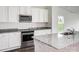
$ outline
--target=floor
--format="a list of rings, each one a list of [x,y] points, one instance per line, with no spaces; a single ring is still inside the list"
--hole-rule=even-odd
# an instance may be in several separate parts
[[[9,51],[7,52],[34,52],[34,47],[30,47],[26,48],[21,48]]]

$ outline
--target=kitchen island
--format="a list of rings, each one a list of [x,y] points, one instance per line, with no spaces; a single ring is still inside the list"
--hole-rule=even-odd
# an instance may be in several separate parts
[[[35,52],[72,52],[79,51],[79,33],[78,32],[73,35],[64,35],[55,33],[55,34],[42,35],[38,36],[34,36],[33,38],[34,38]]]

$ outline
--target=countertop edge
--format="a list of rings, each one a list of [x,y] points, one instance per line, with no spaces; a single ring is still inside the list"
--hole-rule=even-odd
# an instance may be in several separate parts
[[[23,29],[17,29],[19,28],[11,29],[0,29],[0,33],[5,33],[12,32],[16,32],[27,31],[31,31],[38,30],[47,29],[51,29],[51,27],[41,27],[39,28],[35,28]]]

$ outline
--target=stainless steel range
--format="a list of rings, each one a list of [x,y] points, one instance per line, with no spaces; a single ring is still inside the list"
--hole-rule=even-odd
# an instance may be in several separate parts
[[[32,31],[22,31],[21,33],[22,39],[21,48],[34,46],[34,44],[32,36],[34,35],[34,31],[30,30]]]

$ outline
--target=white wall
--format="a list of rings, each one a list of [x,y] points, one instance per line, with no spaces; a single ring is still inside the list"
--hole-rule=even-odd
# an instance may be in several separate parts
[[[79,30],[79,15],[71,12],[61,7],[52,7],[52,33],[57,33],[57,20],[58,18],[56,17],[60,16],[64,16],[64,22],[65,22],[64,26],[64,30],[68,28],[72,28],[71,27],[75,28],[75,30]]]
[[[64,25],[65,29],[73,27],[71,28],[73,28],[77,31],[79,31],[79,15],[75,14],[71,14],[71,15],[67,17],[70,19],[66,19],[65,22],[65,27]]]

